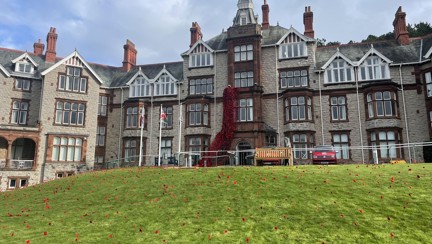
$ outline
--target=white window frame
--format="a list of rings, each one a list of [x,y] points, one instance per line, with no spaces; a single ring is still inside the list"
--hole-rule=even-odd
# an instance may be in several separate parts
[[[236,72],[235,75],[235,87],[252,87],[254,84],[254,73],[253,71],[250,71],[246,72]]]
[[[34,72],[34,65],[32,63],[24,61],[20,61],[15,63],[15,72],[24,73],[33,74]]]
[[[194,53],[190,54],[189,59],[189,67],[195,68],[200,67],[204,67],[213,66],[213,56],[211,52],[202,52],[200,53]]]
[[[15,177],[13,177],[8,179],[8,189],[24,188],[24,187],[28,186],[29,178]],[[14,185],[12,185],[12,182],[14,182]]]
[[[12,107],[11,122],[12,124],[25,125],[27,124],[28,113],[29,109],[29,103],[25,101],[16,100],[12,102]]]
[[[300,69],[296,70],[285,70],[280,72],[280,87],[284,89],[285,88],[304,87],[308,87],[308,82],[309,78],[308,74],[307,69]]]
[[[364,61],[360,66],[358,70],[358,76],[360,81],[372,80],[376,80],[389,79],[390,75],[389,64],[386,62],[380,57],[375,55],[372,55],[367,58]]]
[[[347,119],[347,106],[346,97],[344,96],[332,96],[331,98],[330,96],[331,115],[332,122],[333,121],[346,121]]]
[[[104,95],[99,95],[98,104],[98,116],[106,116],[107,114],[107,109],[108,97]]]
[[[338,159],[350,159],[349,140],[349,134],[344,132],[340,132],[342,133],[335,133],[332,135],[333,143],[334,148],[336,148],[336,155]]]
[[[246,44],[248,45],[243,45],[235,46],[234,49],[234,60],[235,62],[252,61],[253,59],[253,45],[251,44]]]
[[[81,162],[84,150],[83,149],[84,138],[74,137],[53,137],[52,151],[52,155],[51,157],[52,161],[59,162]]]
[[[130,86],[129,92],[129,96],[133,98],[134,97],[149,97],[153,94],[151,88],[152,90],[152,83],[143,77],[137,77],[134,81]]]
[[[190,80],[189,83],[189,94],[192,95],[198,95],[213,94],[213,79],[212,77],[209,77],[205,78],[195,78]]]
[[[87,77],[83,77],[82,74],[82,70],[84,70],[80,67],[71,66],[67,66],[66,69],[66,74],[63,74],[59,75],[58,86],[58,90],[63,91],[65,91],[77,93],[86,93],[87,91],[87,81],[88,83]]]
[[[337,83],[350,82],[354,81],[354,68],[348,62],[341,58],[337,58],[339,59],[332,60],[334,61],[329,65],[325,71],[324,82],[327,83]]]
[[[429,73],[425,73],[425,79],[426,87],[427,97],[432,97],[432,72],[427,72]]]
[[[307,57],[307,47],[306,42],[302,41],[298,42],[296,42],[280,44],[279,49],[279,58],[282,59],[287,59],[303,57]]]
[[[177,95],[177,86],[175,81],[167,74],[162,74],[154,84],[154,96],[162,96]]]
[[[244,99],[239,99],[238,114],[238,116],[237,121],[242,122],[246,122],[253,121],[253,99],[251,98],[248,98]]]

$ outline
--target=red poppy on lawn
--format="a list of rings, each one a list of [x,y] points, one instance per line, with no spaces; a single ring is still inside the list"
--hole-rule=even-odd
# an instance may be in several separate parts
[[[159,234],[159,231],[157,230],[156,229],[155,234]]]
[[[250,243],[251,239],[250,237],[246,237],[246,242],[249,243]]]
[[[32,242],[30,240],[26,240],[26,244],[30,244]]]
[[[110,235],[109,233],[108,238],[112,238],[113,237],[111,233]]]
[[[392,231],[392,233],[390,233],[390,237],[393,238],[395,237],[395,235]]]
[[[246,220],[246,218],[244,217],[242,217],[242,221],[245,222]]]
[[[48,234],[48,232],[46,230],[44,233],[44,236],[47,236]]]

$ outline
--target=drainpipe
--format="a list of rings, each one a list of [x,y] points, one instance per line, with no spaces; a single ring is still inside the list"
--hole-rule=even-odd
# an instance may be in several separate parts
[[[401,89],[403,106],[404,112],[404,117],[406,130],[406,134],[408,146],[409,162],[412,163],[412,159],[411,152],[410,144],[409,129],[407,117],[407,112],[405,100],[404,87],[402,76],[402,72],[401,70],[402,64],[400,64],[399,67],[399,72]]]
[[[361,148],[362,160],[362,164],[366,163],[365,162],[365,159],[363,143],[362,125],[360,107],[359,95],[358,76],[358,67],[354,67],[354,74],[355,72],[354,78],[355,76],[356,90],[357,102],[358,116],[359,128],[360,136]]]
[[[48,145],[47,140],[48,142],[48,137],[46,137],[45,147],[44,150],[44,154],[42,160],[41,170],[40,177],[40,182],[38,183],[43,183],[44,174],[45,174],[46,161],[46,157]],[[42,128],[41,124],[42,112],[43,94],[44,86],[44,79],[42,79],[41,82],[41,94],[40,99],[39,116],[38,121],[39,133],[41,132],[41,128]],[[38,142],[39,147],[41,146],[40,142],[39,144]],[[38,156],[39,158],[39,155]]]
[[[275,46],[275,57],[276,75],[276,102],[277,120],[277,147],[280,147],[280,137],[281,139],[280,130],[280,117],[279,98],[279,88],[278,69],[278,53],[277,46]]]
[[[216,114],[217,98],[216,100],[217,95],[216,91],[216,87],[217,81],[216,83],[217,77],[217,72],[216,57],[216,53],[215,51],[214,57],[214,61],[213,66],[215,71],[213,85],[214,102],[213,115],[213,126],[212,124],[213,130],[213,140],[215,139],[216,135]]]
[[[322,97],[321,80],[321,72],[320,70],[318,74],[319,76],[319,97],[320,109],[321,125],[322,141],[322,145],[325,145],[324,127],[323,112],[322,101]]]
[[[124,100],[123,87],[120,87],[121,91],[120,111],[120,124],[119,131],[118,144],[118,148],[117,159],[120,166],[121,152],[121,147],[122,143],[121,141],[122,137],[122,133],[123,117],[123,104]]]

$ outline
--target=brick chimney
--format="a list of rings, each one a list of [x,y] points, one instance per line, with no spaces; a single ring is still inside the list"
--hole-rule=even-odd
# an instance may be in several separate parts
[[[190,29],[191,36],[191,40],[190,47],[192,47],[197,41],[202,39],[202,35],[201,28],[197,22],[193,22],[192,25],[192,27]]]
[[[303,23],[304,21],[305,30],[304,35],[310,37],[310,38],[314,38],[313,20],[313,13],[311,10],[310,6],[306,6],[308,7],[305,7],[304,18]]]
[[[269,13],[270,11],[268,3],[267,5],[267,0],[264,0],[264,5],[262,5],[262,17],[263,15],[262,28],[263,30],[268,29],[269,29]]]
[[[47,35],[47,47],[45,55],[45,61],[48,62],[53,62],[53,64],[56,60],[56,46],[57,38],[58,36],[56,32],[56,28],[52,27],[51,27],[49,32]]]
[[[41,56],[43,53],[45,46],[41,41],[41,39],[39,39],[37,43],[34,43],[34,53],[39,56]]]
[[[406,21],[405,16],[406,18],[406,13],[402,11],[402,7],[400,6],[395,14],[395,18],[393,22],[395,39],[397,40],[399,44],[404,45],[406,45],[410,43],[409,36],[406,25]]]
[[[137,51],[135,47],[135,44],[133,43],[129,40],[127,40],[125,45],[123,46],[124,48],[124,53],[123,70],[125,71],[129,71],[132,67],[136,65],[136,59]]]

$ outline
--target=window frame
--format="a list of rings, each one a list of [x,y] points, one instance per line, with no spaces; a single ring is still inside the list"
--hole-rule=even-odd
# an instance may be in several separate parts
[[[285,123],[294,122],[312,122],[313,120],[313,105],[312,96],[306,95],[300,95],[296,96],[291,96],[284,99],[284,107],[285,119]],[[304,102],[304,103],[299,104],[299,98],[303,98]],[[300,116],[302,112],[302,110],[304,114],[304,118]],[[296,99],[296,104],[293,104],[294,100],[292,99]],[[294,118],[293,114],[296,114],[296,118]]]
[[[99,95],[98,102],[98,116],[106,117],[107,115],[108,103],[109,97],[106,95]]]
[[[140,107],[137,105],[129,105],[131,106],[126,106],[124,111],[125,115],[125,129],[134,129],[139,128],[140,124]]]
[[[368,119],[391,118],[399,118],[399,113],[397,93],[391,90],[375,90],[377,91],[372,91],[365,94],[366,98],[366,110]],[[391,94],[386,99],[384,94]],[[388,109],[392,109],[390,115]]]
[[[353,82],[354,80],[354,67],[350,65],[347,61],[342,58],[337,58],[332,61],[332,63],[325,69],[324,78],[324,83],[327,84],[335,84],[340,83]],[[343,77],[344,79],[340,78]],[[347,78],[349,77],[350,79]]]
[[[33,83],[31,79],[19,78],[15,78],[14,85],[14,90],[18,91],[27,92],[31,92],[31,88],[32,84]],[[24,87],[24,82],[27,85],[25,86]]]
[[[123,157],[125,162],[137,162],[139,157],[139,145],[140,143],[139,138],[134,138],[136,137],[132,138],[124,138],[123,141],[123,153],[124,157]],[[132,158],[132,160],[129,159]]]
[[[80,136],[58,135],[53,135],[50,142],[51,146],[51,150],[50,161],[53,162],[81,163],[85,162],[85,157],[86,151],[85,153],[86,143],[86,137]]]
[[[235,72],[234,75],[234,87],[240,88],[253,87],[255,82],[254,81],[254,72],[252,71],[246,71],[242,72]]]
[[[26,100],[23,100],[13,99],[11,104],[10,117],[10,124],[23,125],[27,125],[28,123],[30,107],[30,101]],[[24,103],[26,106],[25,110],[23,107]],[[15,104],[18,104],[18,107],[15,107]],[[24,120],[23,118],[24,115]]]
[[[254,48],[253,44],[241,44],[243,45],[238,45],[234,46],[233,50],[234,56],[234,62],[244,62],[253,61],[254,59]]]
[[[33,74],[35,72],[35,68],[33,64],[30,62],[24,61],[20,61],[15,63],[15,72],[29,74]],[[23,65],[24,69],[22,71],[21,68]],[[26,69],[28,66],[29,70],[27,72]]]
[[[372,160],[374,157],[373,152],[376,147],[379,161],[386,160],[403,158],[403,151],[401,148],[393,147],[393,149],[391,145],[396,145],[401,144],[402,139],[400,129],[392,128],[381,128],[379,129],[369,130],[368,133],[369,144],[371,148],[369,151]],[[394,139],[389,139],[389,133],[394,133]],[[383,133],[385,134],[385,139],[382,138]],[[383,146],[383,148],[377,148],[379,147]],[[394,152],[393,157],[391,154]]]
[[[210,109],[210,105],[207,103],[203,103],[197,102],[195,103],[189,103],[187,106],[187,126],[190,127],[209,127],[211,118],[209,117],[211,116]],[[199,110],[198,108],[198,104],[200,108]]]
[[[329,97],[330,111],[330,117],[332,122],[344,122],[348,121],[347,99],[346,96],[331,96]],[[341,99],[344,99],[343,103],[341,103]],[[343,114],[342,118],[341,118],[340,114]],[[335,111],[337,114],[337,116],[335,116]]]
[[[205,151],[207,151],[210,145],[210,136],[208,135],[187,135],[189,136],[185,136],[185,151],[188,152],[198,152],[200,153],[199,157],[198,155],[192,155],[192,159],[194,162],[196,165],[203,155]],[[191,141],[197,141],[197,139],[198,139],[200,143],[198,144],[191,144]]]
[[[298,88],[303,87],[309,87],[309,73],[307,68],[300,68],[296,69],[284,69],[279,71],[279,85],[280,89]],[[291,83],[293,85],[290,85],[290,81]],[[295,79],[298,77],[298,80]],[[298,81],[298,86],[297,84]]]
[[[315,133],[313,132],[303,131],[300,131],[296,132],[291,132],[289,136],[291,140],[291,143],[293,151],[293,158],[299,160],[305,160],[312,159],[312,158],[309,152],[313,147],[314,149],[315,141]],[[298,140],[295,139],[298,138]]]
[[[347,130],[347,132],[343,131],[338,131],[336,132],[331,132],[332,138],[332,144],[335,149],[336,149],[337,153],[336,152],[337,159],[344,160],[350,160],[351,158],[350,142],[350,134]],[[346,137],[346,141],[341,139],[343,136]],[[335,139],[339,136],[339,140]]]
[[[28,186],[29,185],[29,181],[30,177],[16,176],[11,176],[9,177],[8,178],[7,188],[8,190],[15,189],[24,188]],[[12,181],[16,182],[15,183],[14,186],[11,186]],[[25,181],[24,186],[23,183],[22,185],[23,181]],[[17,185],[18,182],[18,187]]]
[[[173,129],[173,110],[174,112],[173,106],[166,106],[162,108],[166,116],[166,123],[163,123],[162,125],[162,129]]]
[[[59,73],[58,77],[57,88],[58,91],[68,92],[72,93],[87,94],[89,82],[89,78],[88,76],[84,76],[83,73],[84,69],[82,67],[74,66],[66,66],[66,71],[63,73]]]
[[[426,96],[428,97],[432,97],[432,72],[426,72],[424,75],[426,90]]]
[[[371,56],[367,57],[359,67],[358,72],[359,81],[380,80],[390,79],[390,76],[389,63],[385,62],[382,58],[376,55],[369,55]]]
[[[214,81],[213,77],[207,76],[209,77],[202,77],[190,78],[189,81],[189,95],[195,96],[196,95],[210,95],[214,93]],[[205,90],[205,92],[201,91]]]
[[[96,146],[100,147],[104,147],[106,142],[106,126],[97,126],[96,137]]]
[[[254,113],[253,98],[240,98],[237,103],[237,122],[250,122],[254,121]]]
[[[87,108],[87,101],[67,100],[57,99],[55,103],[54,121],[53,124],[59,126],[85,127],[86,114]],[[76,121],[75,123],[72,123],[72,119]],[[61,102],[62,109],[59,107]],[[76,118],[73,119],[74,113]],[[74,109],[74,105],[76,105],[76,109]]]

